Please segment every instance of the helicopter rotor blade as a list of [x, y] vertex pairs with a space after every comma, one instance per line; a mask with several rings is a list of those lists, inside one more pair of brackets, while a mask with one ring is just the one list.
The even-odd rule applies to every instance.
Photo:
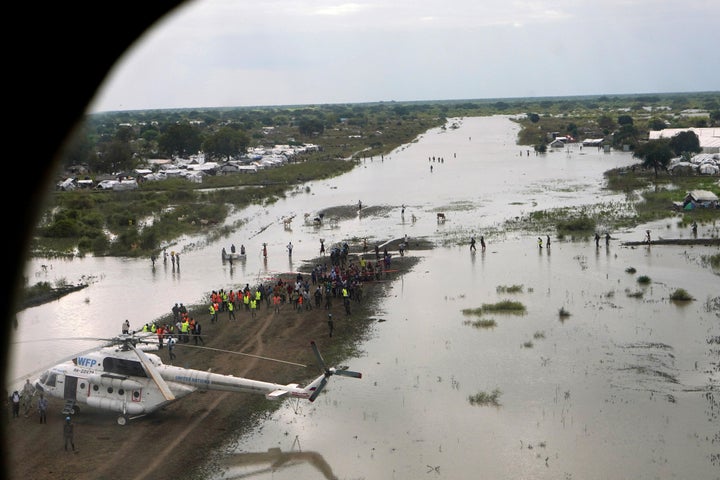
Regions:
[[130, 344], [130, 347], [138, 357], [146, 370], [158, 387], [166, 400], [170, 401], [175, 400], [175, 396], [171, 391], [169, 387], [162, 377], [160, 373], [155, 366], [141, 349], [137, 349], [134, 345]]
[[330, 372], [326, 365], [323, 358], [320, 353], [315, 341], [311, 341], [311, 345], [315, 355], [318, 361], [318, 363], [322, 370], [326, 372]]
[[345, 368], [341, 369], [337, 369], [332, 372], [337, 375], [350, 377], [355, 378], [362, 378], [362, 374], [363, 373], [354, 371], [348, 370]]
[[311, 345], [318, 362], [324, 372], [324, 376], [309, 398], [309, 402], [313, 402], [318, 396], [328, 383], [329, 378], [333, 375], [337, 375], [355, 378], [362, 378], [362, 373], [354, 371], [348, 370], [347, 367], [337, 368], [328, 368], [315, 342], [311, 340]]
[[310, 403], [311, 402], [315, 402], [314, 401], [321, 392], [327, 383], [328, 379], [326, 375], [322, 380], [321, 382], [309, 398]]

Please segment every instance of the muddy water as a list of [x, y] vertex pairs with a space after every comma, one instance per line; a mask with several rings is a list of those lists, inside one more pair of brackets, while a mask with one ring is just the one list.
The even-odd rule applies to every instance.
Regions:
[[[227, 468], [218, 478], [488, 478], [583, 479], [718, 478], [718, 343], [720, 322], [708, 299], [718, 295], [718, 278], [701, 259], [715, 251], [700, 247], [620, 247], [622, 240], [640, 240], [646, 227], [664, 238], [689, 235], [670, 220], [612, 234], [611, 245], [553, 240], [550, 248], [537, 246], [537, 236], [548, 232], [515, 233], [503, 230], [501, 221], [538, 209], [623, 201], [602, 190], [602, 171], [634, 162], [629, 154], [574, 148], [536, 157], [515, 144], [516, 126], [505, 117], [457, 120], [459, 128], [435, 129], [383, 158], [375, 157], [341, 178], [309, 183], [278, 203], [238, 211], [229, 222], [243, 224], [233, 236], [211, 244], [190, 237], [169, 248], [181, 252], [181, 268], [160, 264], [153, 270], [147, 260], [110, 259], [36, 260], [27, 266], [31, 280], [90, 276], [91, 286], [54, 303], [26, 310], [19, 316], [18, 340], [30, 340], [41, 330], [51, 337], [74, 337], [79, 330], [92, 337], [116, 332], [126, 317], [134, 327], [167, 312], [175, 302], [193, 303], [210, 289], [248, 284], [276, 272], [296, 270], [301, 259], [317, 256], [320, 237], [329, 245], [346, 239], [368, 237], [370, 244], [404, 236], [431, 238], [439, 247], [417, 253], [423, 261], [392, 284], [390, 294], [382, 303], [373, 337], [363, 345], [364, 355], [347, 363], [364, 374], [363, 380], [335, 377], [315, 403], [287, 404], [253, 432], [234, 441]], [[59, 343], [51, 347], [20, 343], [14, 351], [13, 379], [84, 347]], [[360, 199], [365, 206], [357, 217], [314, 227], [303, 219], [331, 206], [356, 204]], [[528, 309], [525, 315], [464, 316], [463, 311], [507, 299], [521, 302]], [[248, 259], [232, 269], [220, 262], [220, 249], [234, 243], [248, 247]], [[667, 299], [675, 288], [685, 288], [698, 300], [682, 306]], [[470, 235], [486, 235], [487, 249], [471, 255], [466, 241]], [[498, 406], [471, 404], [470, 396], [498, 391]], [[468, 323], [480, 319], [495, 319], [494, 328], [480, 328]], [[520, 293], [498, 293], [499, 286], [523, 285]], [[639, 274], [652, 278], [647, 288], [637, 284]], [[290, 240], [295, 245], [292, 261], [284, 250]], [[263, 242], [269, 245], [266, 263], [259, 252]], [[286, 230], [280, 220], [294, 215], [292, 226]], [[438, 225], [436, 213], [445, 212], [448, 221]], [[563, 320], [557, 315], [561, 307], [571, 314]], [[701, 226], [700, 235], [713, 233], [710, 226]], [[267, 454], [264, 462], [255, 453]]]

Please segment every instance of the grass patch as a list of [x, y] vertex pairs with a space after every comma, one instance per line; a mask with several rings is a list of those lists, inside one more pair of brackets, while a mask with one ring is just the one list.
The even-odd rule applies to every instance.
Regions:
[[638, 271], [633, 267], [629, 267], [625, 269], [625, 272], [630, 274], [634, 274]]
[[570, 312], [565, 309], [565, 307], [561, 307], [559, 310], [559, 316], [561, 319], [565, 319], [571, 316]]
[[492, 304], [483, 304], [480, 310], [484, 313], [489, 312], [499, 313], [522, 314], [526, 313], [526, 308], [521, 302], [506, 300], [505, 300]]
[[670, 299], [673, 301], [691, 301], [695, 299], [684, 289], [680, 288], [679, 288], [678, 288], [670, 295]]
[[480, 392], [468, 398], [471, 405], [488, 406], [486, 405], [500, 406], [499, 399], [501, 392], [498, 388], [489, 393], [485, 392]]
[[714, 269], [720, 269], [720, 254], [709, 255], [703, 255], [701, 258], [703, 262], [708, 264]]
[[586, 216], [583, 216], [567, 220], [562, 220], [557, 222], [557, 230], [560, 235], [570, 235], [580, 233], [586, 233], [595, 231], [596, 227], [596, 223], [594, 219]]
[[638, 276], [637, 282], [642, 285], [647, 285], [651, 283], [651, 280], [649, 276], [643, 275], [639, 277]]
[[534, 333], [533, 338], [536, 339], [544, 339], [545, 337], [545, 333], [541, 331], [538, 331]]
[[497, 287], [496, 288], [496, 292], [499, 293], [522, 293], [524, 288], [523, 285], [518, 285], [506, 286], [502, 285]]
[[466, 321], [462, 323], [465, 325], [469, 325], [475, 328], [493, 328], [497, 326], [496, 320], [492, 319], [481, 319], [474, 321]]
[[642, 298], [644, 294], [644, 292], [642, 291], [635, 291], [633, 292], [629, 290], [626, 290], [626, 293], [627, 297], [632, 298]]
[[523, 347], [526, 348], [533, 348], [534, 346], [533, 342], [531, 341], [527, 341], [523, 343]]

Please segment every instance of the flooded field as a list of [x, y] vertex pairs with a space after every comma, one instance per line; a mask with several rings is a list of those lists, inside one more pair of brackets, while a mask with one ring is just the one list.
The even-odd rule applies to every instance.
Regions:
[[[705, 261], [718, 247], [662, 246], [622, 247], [621, 242], [642, 240], [646, 228], [656, 237], [675, 238], [690, 235], [671, 220], [611, 233], [610, 244], [556, 239], [552, 232], [524, 232], [505, 229], [503, 222], [535, 210], [625, 201], [602, 189], [602, 172], [635, 162], [630, 154], [575, 147], [538, 156], [515, 143], [517, 127], [506, 117], [456, 119], [458, 128], [435, 129], [383, 158], [367, 158], [359, 168], [339, 178], [310, 183], [270, 206], [256, 206], [234, 213], [229, 222], [239, 226], [232, 236], [211, 244], [201, 238], [186, 238], [170, 248], [181, 253], [181, 268], [161, 264], [153, 270], [148, 260], [113, 259], [33, 260], [26, 271], [30, 281], [89, 280], [91, 286], [53, 303], [25, 310], [18, 317], [17, 341], [30, 340], [41, 330], [47, 337], [102, 336], [118, 331], [125, 317], [136, 327], [168, 312], [175, 302], [195, 303], [212, 289], [251, 284], [279, 272], [296, 271], [303, 260], [318, 256], [321, 238], [328, 246], [340, 241], [379, 243], [408, 235], [411, 254], [422, 258], [412, 271], [395, 280], [380, 305], [372, 337], [362, 345], [363, 355], [348, 361], [349, 368], [364, 373], [361, 381], [333, 381], [315, 403], [287, 403], [254, 430], [233, 440], [216, 478], [291, 479], [463, 478], [592, 479], [720, 478], [720, 400], [718, 396], [720, 336], [719, 277]], [[20, 344], [14, 349], [11, 378], [18, 378], [87, 346], [57, 344], [50, 348]], [[232, 268], [220, 261], [220, 250], [233, 244], [248, 248], [248, 258]], [[508, 300], [523, 307], [520, 313], [492, 312], [488, 308]], [[359, 204], [364, 208], [350, 218], [335, 216], [338, 207]], [[694, 296], [693, 302], [673, 302], [669, 296], [680, 287]], [[431, 240], [436, 248], [414, 252], [411, 241], [421, 238]], [[487, 240], [487, 250], [469, 251], [470, 236]], [[308, 221], [321, 212], [330, 212], [319, 228]], [[698, 236], [717, 234], [717, 226], [701, 225]], [[268, 245], [267, 261], [260, 255], [263, 242]], [[290, 240], [294, 246], [292, 258], [284, 250]], [[288, 228], [281, 220], [294, 217]]]

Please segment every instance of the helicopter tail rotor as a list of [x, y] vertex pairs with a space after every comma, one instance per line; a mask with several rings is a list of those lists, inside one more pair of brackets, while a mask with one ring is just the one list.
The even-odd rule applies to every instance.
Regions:
[[319, 383], [315, 388], [313, 392], [309, 397], [309, 401], [312, 402], [317, 398], [328, 382], [329, 378], [333, 375], [345, 376], [355, 378], [362, 378], [362, 374], [359, 372], [349, 370], [346, 368], [327, 367], [321, 354], [315, 342], [311, 340], [311, 345], [312, 347], [319, 365], [323, 369], [324, 374]]

